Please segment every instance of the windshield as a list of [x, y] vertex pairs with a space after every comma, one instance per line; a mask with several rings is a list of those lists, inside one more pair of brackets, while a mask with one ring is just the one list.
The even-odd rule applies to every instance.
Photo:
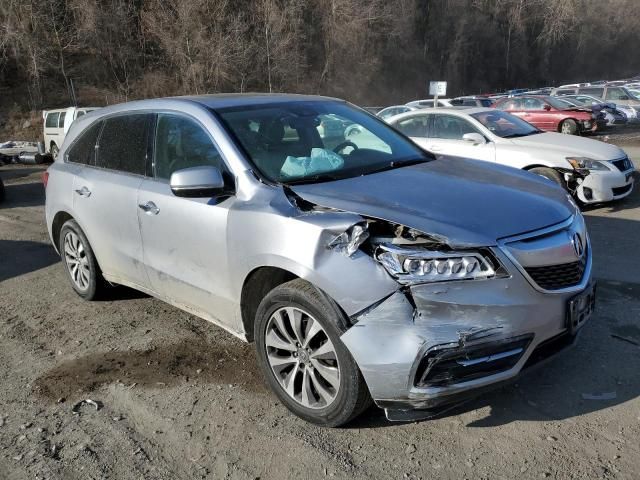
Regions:
[[418, 162], [432, 160], [431, 156], [381, 121], [366, 113], [343, 102], [331, 101], [295, 101], [288, 102], [225, 108], [216, 110], [226, 128], [241, 146], [259, 173], [271, 181], [281, 183], [306, 183], [339, 179], [363, 175], [386, 169], [400, 167]]
[[552, 97], [547, 97], [546, 96], [545, 101], [552, 106], [557, 109], [564, 110], [564, 109], [571, 108], [571, 105], [567, 105], [567, 103], [559, 99]]
[[500, 110], [487, 111], [471, 114], [471, 115], [494, 134], [503, 138], [513, 138], [526, 136], [541, 133], [537, 128], [516, 116]]

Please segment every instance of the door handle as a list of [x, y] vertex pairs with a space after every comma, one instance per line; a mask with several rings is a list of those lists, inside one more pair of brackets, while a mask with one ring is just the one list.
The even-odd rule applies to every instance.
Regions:
[[428, 150], [438, 152], [436, 151], [441, 151], [442, 149], [441, 147], [435, 146], [430, 146], [429, 145]]
[[153, 215], [157, 215], [160, 211], [160, 209], [153, 202], [149, 201], [147, 203], [143, 204], [139, 204], [139, 208], [143, 210], [146, 214]]
[[84, 186], [80, 189], [76, 189], [75, 191], [78, 195], [82, 196], [87, 197], [91, 196], [91, 191], [85, 186]]

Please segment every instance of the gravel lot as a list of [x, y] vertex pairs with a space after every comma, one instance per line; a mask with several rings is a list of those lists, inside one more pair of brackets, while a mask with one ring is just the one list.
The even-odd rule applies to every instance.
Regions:
[[[346, 429], [319, 429], [294, 417], [267, 391], [257, 371], [253, 349], [218, 328], [152, 298], [126, 289], [116, 289], [108, 301], [84, 303], [71, 289], [46, 234], [43, 210], [44, 197], [40, 179], [43, 166], [1, 166], [0, 173], [7, 185], [7, 201], [0, 209], [0, 479], [157, 479], [412, 478], [563, 478], [640, 478], [640, 188], [624, 201], [586, 211], [595, 254], [595, 274], [599, 282], [599, 301], [595, 317], [584, 327], [577, 345], [510, 386], [480, 397], [435, 420], [405, 424], [389, 424], [380, 410], [373, 408]], [[98, 411], [93, 404], [76, 404], [85, 398], [98, 402]], [[640, 166], [640, 148], [631, 156]]]

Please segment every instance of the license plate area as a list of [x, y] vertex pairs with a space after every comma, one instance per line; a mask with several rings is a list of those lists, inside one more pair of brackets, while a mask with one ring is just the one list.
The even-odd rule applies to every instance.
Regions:
[[593, 283], [588, 286], [586, 290], [570, 299], [567, 304], [567, 328], [570, 334], [575, 334], [579, 328], [583, 326], [589, 319], [592, 316], [595, 306], [596, 285]]

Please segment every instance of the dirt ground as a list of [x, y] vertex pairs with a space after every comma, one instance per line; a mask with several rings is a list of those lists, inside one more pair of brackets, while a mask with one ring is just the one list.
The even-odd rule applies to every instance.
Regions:
[[[599, 301], [594, 319], [584, 327], [577, 345], [511, 385], [478, 398], [434, 420], [402, 424], [390, 424], [375, 407], [345, 429], [320, 429], [294, 417], [267, 391], [257, 371], [253, 349], [222, 330], [162, 302], [126, 289], [117, 289], [108, 301], [85, 303], [71, 289], [46, 234], [43, 210], [44, 196], [40, 178], [43, 167], [4, 166], [0, 173], [6, 184], [7, 201], [0, 208], [0, 479], [218, 479], [409, 478], [502, 479], [527, 478], [590, 479], [636, 479], [640, 477], [640, 212], [640, 187], [625, 201], [586, 211], [595, 254], [595, 274], [599, 281]], [[97, 402], [77, 404], [84, 398]]]

